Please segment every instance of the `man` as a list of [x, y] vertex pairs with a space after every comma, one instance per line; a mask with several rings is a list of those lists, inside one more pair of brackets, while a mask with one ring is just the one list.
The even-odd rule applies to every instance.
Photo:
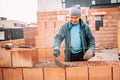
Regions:
[[[59, 57], [60, 53], [59, 49], [61, 44], [64, 39], [65, 39], [65, 60], [66, 62], [71, 61], [84, 61], [89, 59], [94, 56], [95, 48], [95, 43], [94, 36], [93, 36], [91, 31], [88, 25], [82, 21], [81, 16], [81, 14], [80, 9], [81, 9], [79, 5], [75, 5], [73, 6], [72, 6], [69, 12], [70, 18], [70, 20], [69, 20], [61, 26], [59, 30], [54, 39], [53, 50], [54, 50], [53, 55], [57, 58]], [[92, 54], [89, 55], [89, 54], [92, 50]], [[87, 59], [85, 54], [85, 53], [87, 54]]]

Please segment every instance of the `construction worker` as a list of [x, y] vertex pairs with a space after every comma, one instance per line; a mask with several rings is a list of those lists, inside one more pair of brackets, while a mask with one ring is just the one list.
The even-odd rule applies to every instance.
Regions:
[[89, 26], [87, 25], [89, 24], [84, 23], [82, 19], [81, 18], [81, 13], [80, 9], [81, 11], [80, 5], [75, 5], [71, 7], [69, 11], [69, 15], [70, 19], [60, 27], [59, 31], [57, 33], [54, 38], [53, 51], [53, 56], [54, 54], [55, 58], [58, 58], [60, 54], [60, 46], [63, 40], [65, 39], [65, 60], [66, 62], [73, 61], [84, 61], [89, 59], [94, 56], [95, 50], [95, 42], [94, 37], [91, 31]]

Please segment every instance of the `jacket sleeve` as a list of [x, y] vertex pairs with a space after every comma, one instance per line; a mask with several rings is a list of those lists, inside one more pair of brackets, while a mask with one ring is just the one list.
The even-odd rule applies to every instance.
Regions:
[[95, 53], [95, 40], [94, 35], [93, 35], [91, 30], [89, 26], [88, 25], [86, 32], [87, 30], [87, 35], [88, 43], [88, 47], [92, 49], [93, 53]]
[[61, 26], [59, 30], [55, 36], [54, 39], [53, 47], [51, 48], [55, 49], [59, 49], [62, 42], [65, 36], [65, 33], [64, 26]]

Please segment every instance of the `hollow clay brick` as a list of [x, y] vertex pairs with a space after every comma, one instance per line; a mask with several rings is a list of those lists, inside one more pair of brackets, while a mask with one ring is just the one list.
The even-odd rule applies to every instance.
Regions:
[[49, 36], [50, 38], [43, 39], [45, 40], [46, 48], [47, 48], [51, 49], [53, 45], [53, 41], [54, 41], [53, 37], [51, 35]]
[[0, 52], [0, 67], [11, 67], [12, 66], [11, 61], [11, 56], [10, 51], [5, 50], [1, 49]]
[[34, 64], [35, 63], [38, 61], [38, 55], [35, 48], [31, 48], [33, 49], [15, 49], [11, 51], [12, 57], [13, 67], [32, 67]]
[[120, 65], [118, 66], [113, 66], [113, 80], [120, 80]]
[[111, 66], [89, 66], [89, 80], [112, 80], [112, 70]]
[[66, 70], [66, 80], [88, 80], [88, 67], [67, 67]]
[[41, 38], [37, 37], [35, 39], [35, 44], [37, 48], [46, 48], [46, 42], [45, 38]]
[[1, 67], [0, 70], [0, 80], [3, 80], [2, 69]]
[[42, 68], [23, 68], [23, 72], [24, 80], [43, 80], [43, 73]]
[[22, 69], [20, 68], [3, 68], [3, 79], [6, 80], [23, 80], [22, 71]]
[[56, 34], [61, 26], [65, 21], [55, 21], [55, 30], [54, 34]]
[[38, 57], [41, 58], [45, 58], [46, 56], [46, 48], [38, 48]]
[[44, 80], [65, 80], [65, 68], [44, 68]]
[[53, 54], [53, 49], [51, 48], [47, 48], [46, 51], [46, 58], [53, 58], [54, 57]]
[[53, 39], [54, 33], [54, 21], [46, 21], [45, 33], [44, 33], [46, 38], [48, 38]]

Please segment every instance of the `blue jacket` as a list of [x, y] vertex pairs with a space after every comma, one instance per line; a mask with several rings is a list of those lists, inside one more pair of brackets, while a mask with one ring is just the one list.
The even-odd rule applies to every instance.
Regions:
[[[69, 51], [71, 51], [70, 48], [71, 50], [70, 45], [70, 38], [71, 40], [70, 35], [70, 27], [73, 25], [69, 22], [71, 21], [68, 21], [62, 25], [59, 30], [54, 39], [53, 49], [55, 49], [57, 47], [59, 49], [61, 44], [64, 39], [65, 39], [65, 52], [64, 50], [65, 54], [65, 61], [70, 61], [71, 52]], [[79, 22], [80, 22], [81, 36], [82, 44], [82, 48], [84, 53], [90, 48], [91, 48], [94, 54], [95, 50], [95, 41], [94, 36], [93, 36], [89, 26], [80, 19]]]

